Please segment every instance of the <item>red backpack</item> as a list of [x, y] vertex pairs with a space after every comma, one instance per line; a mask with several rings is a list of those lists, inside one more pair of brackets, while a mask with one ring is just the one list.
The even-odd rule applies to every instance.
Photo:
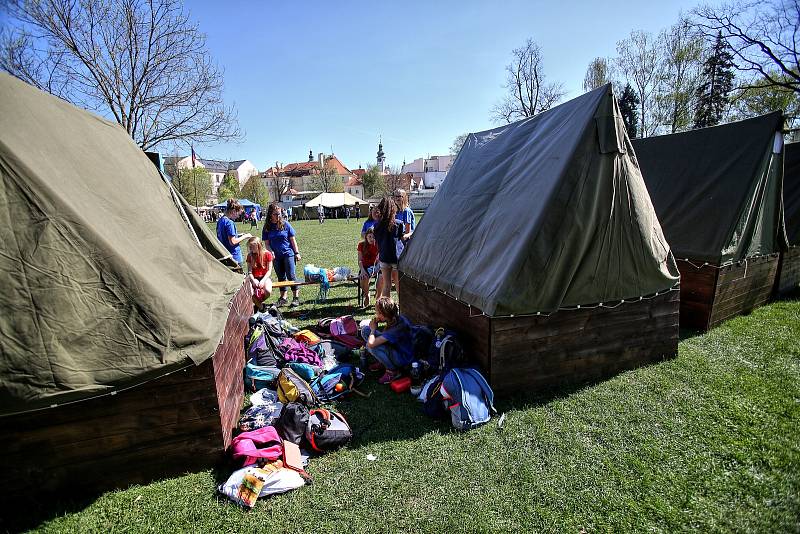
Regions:
[[358, 348], [364, 345], [364, 341], [358, 337], [358, 324], [352, 315], [347, 315], [336, 318], [330, 322], [330, 328], [331, 336], [336, 340], [350, 348]]

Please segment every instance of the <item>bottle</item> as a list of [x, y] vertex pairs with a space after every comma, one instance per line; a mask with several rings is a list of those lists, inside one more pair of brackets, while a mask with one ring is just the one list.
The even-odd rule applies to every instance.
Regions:
[[421, 373], [420, 366], [418, 361], [413, 361], [411, 369], [411, 373], [412, 383], [414, 387], [418, 387], [421, 382]]
[[360, 369], [363, 373], [367, 371], [367, 355], [366, 348], [362, 347], [359, 351], [360, 355], [359, 356]]

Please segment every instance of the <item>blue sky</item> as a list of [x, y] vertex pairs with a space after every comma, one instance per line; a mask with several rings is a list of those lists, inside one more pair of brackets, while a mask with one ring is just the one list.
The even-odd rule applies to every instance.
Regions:
[[388, 163], [393, 166], [422, 156], [447, 153], [456, 135], [493, 126], [489, 110], [503, 96], [504, 71], [512, 50], [532, 37], [541, 47], [548, 79], [564, 83], [569, 98], [580, 94], [587, 65], [594, 57], [615, 55], [616, 42], [628, 36], [632, 30], [658, 31], [676, 22], [680, 12], [688, 12], [698, 1], [642, 2], [609, 0], [572, 2], [512, 1], [430, 1], [374, 2], [340, 1], [275, 2], [191, 0], [186, 5], [208, 38], [208, 50], [225, 70], [225, 98], [235, 105], [246, 139], [243, 143], [194, 147], [204, 158], [249, 159], [262, 171], [276, 162], [306, 161], [308, 152], [334, 152], [349, 168], [375, 163], [378, 135], [382, 135]]

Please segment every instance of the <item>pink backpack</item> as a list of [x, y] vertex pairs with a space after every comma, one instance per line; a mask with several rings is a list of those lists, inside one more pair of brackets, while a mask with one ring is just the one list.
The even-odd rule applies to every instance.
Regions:
[[282, 355], [283, 359], [286, 363], [294, 362], [305, 363], [315, 366], [322, 366], [322, 362], [318, 353], [311, 349], [301, 342], [287, 336], [278, 347], [278, 352]]
[[333, 338], [350, 348], [356, 348], [360, 347], [365, 343], [358, 336], [358, 325], [352, 315], [347, 315], [334, 319], [330, 324], [330, 331]]
[[283, 454], [282, 441], [275, 428], [271, 426], [267, 426], [253, 431], [241, 433], [233, 439], [231, 445], [232, 455], [234, 459], [243, 461], [242, 468], [257, 463], [258, 459], [263, 458], [269, 461], [273, 461], [281, 458]]

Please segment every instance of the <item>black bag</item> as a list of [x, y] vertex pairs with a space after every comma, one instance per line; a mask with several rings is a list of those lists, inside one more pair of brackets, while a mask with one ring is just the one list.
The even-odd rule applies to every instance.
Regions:
[[305, 436], [306, 440], [313, 450], [317, 452], [325, 452], [337, 449], [347, 444], [352, 438], [352, 431], [350, 426], [342, 415], [338, 413], [324, 409], [312, 409], [309, 414], [308, 423]]
[[443, 372], [435, 377], [427, 389], [425, 399], [422, 406], [423, 413], [434, 419], [445, 419], [449, 418], [449, 413], [444, 401], [444, 398], [441, 392], [441, 388], [446, 372]]
[[443, 372], [456, 367], [462, 367], [465, 359], [463, 348], [455, 332], [442, 328], [438, 328], [434, 334], [432, 344], [431, 342], [426, 360], [431, 370], [438, 372]]
[[274, 425], [280, 436], [285, 440], [300, 445], [305, 434], [309, 423], [309, 409], [301, 403], [293, 402], [284, 406], [278, 419]]

